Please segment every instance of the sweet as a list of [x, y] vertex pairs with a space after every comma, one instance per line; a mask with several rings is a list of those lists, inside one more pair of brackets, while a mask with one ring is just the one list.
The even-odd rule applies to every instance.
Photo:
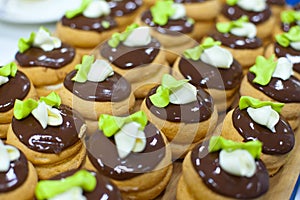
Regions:
[[287, 6], [285, 5], [287, 5], [285, 0], [266, 0], [266, 2], [269, 6], [271, 9], [273, 17], [274, 15], [275, 17], [277, 22], [281, 21], [280, 20], [280, 14], [283, 10], [287, 8]]
[[213, 136], [209, 141], [206, 141], [196, 146], [192, 151], [188, 153], [183, 162], [182, 175], [180, 178], [178, 183], [176, 196], [178, 200], [189, 199], [187, 200], [216, 199], [251, 199], [259, 197], [266, 193], [269, 188], [269, 176], [264, 164], [259, 158], [262, 144], [258, 141], [254, 141], [243, 143], [234, 142], [220, 137]]
[[16, 99], [21, 99], [36, 98], [36, 92], [34, 87], [32, 83], [25, 74], [20, 71], [18, 71], [17, 66], [14, 62], [8, 64], [0, 67], [0, 99], [0, 138], [6, 138], [8, 128], [11, 122], [13, 115], [13, 110], [14, 104]]
[[273, 34], [274, 40], [277, 34], [281, 34], [285, 32], [288, 32], [293, 26], [297, 26], [298, 25], [297, 22], [299, 18], [299, 15], [300, 11], [294, 10], [288, 9], [290, 10], [285, 10], [280, 13], [280, 20], [278, 20], [277, 26], [275, 26], [274, 32]]
[[85, 156], [86, 151], [80, 138], [84, 137], [86, 126], [84, 121], [80, 114], [66, 105], [60, 104], [61, 100], [57, 94], [53, 92], [46, 97], [41, 97], [39, 101], [37, 101], [30, 99], [24, 101], [16, 100], [14, 107], [14, 116], [11, 124], [8, 130], [7, 137], [7, 143], [15, 146], [22, 150], [27, 157], [28, 160], [32, 162], [37, 171], [39, 179], [47, 179], [64, 171], [78, 168], [81, 164]]
[[154, 123], [166, 136], [171, 146], [173, 159], [184, 157], [187, 152], [213, 131], [216, 126], [218, 117], [218, 113], [211, 96], [201, 88], [197, 88], [189, 83], [186, 82], [189, 80], [177, 80], [173, 77], [171, 75], [165, 74], [162, 80], [162, 84], [153, 88], [142, 103], [141, 108], [147, 115], [150, 121]]

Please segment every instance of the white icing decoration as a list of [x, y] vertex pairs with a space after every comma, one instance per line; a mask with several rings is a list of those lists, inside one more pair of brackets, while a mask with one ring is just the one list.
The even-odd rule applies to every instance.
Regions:
[[9, 80], [9, 78], [8, 77], [0, 76], [0, 86], [8, 82]]
[[273, 132], [276, 132], [275, 127], [275, 126], [278, 122], [280, 117], [278, 113], [274, 110], [272, 108], [269, 104], [268, 106], [264, 106], [259, 108], [255, 108], [249, 107], [247, 108], [247, 112], [248, 114], [251, 118], [253, 120], [257, 123], [261, 125], [265, 126]]
[[81, 187], [74, 187], [68, 190], [63, 193], [57, 195], [51, 198], [48, 199], [50, 200], [65, 200], [69, 199], [76, 200], [86, 200], [86, 198], [83, 194], [83, 191]]
[[243, 37], [253, 38], [256, 37], [257, 30], [255, 25], [253, 23], [245, 22], [242, 25], [242, 27], [236, 27], [231, 29], [230, 32], [231, 33], [234, 35], [238, 36]]
[[280, 57], [278, 60], [277, 65], [274, 72], [273, 73], [272, 77], [281, 78], [279, 79], [285, 80], [289, 79], [292, 74], [293, 76], [293, 64], [285, 57]]
[[109, 62], [105, 61], [106, 60], [101, 60], [97, 59], [92, 65], [88, 74], [87, 77], [88, 80], [94, 82], [101, 82], [103, 81], [110, 76], [111, 76], [115, 73], [114, 72]]
[[97, 18], [102, 16], [106, 16], [110, 14], [111, 11], [109, 5], [106, 1], [100, 0], [96, 0], [98, 1], [92, 1], [85, 10], [84, 9], [83, 15], [88, 18]]
[[219, 162], [222, 169], [228, 173], [232, 174], [233, 175], [246, 177], [250, 178], [251, 177], [255, 174], [256, 170], [256, 164], [254, 159], [250, 153], [246, 150], [240, 149], [235, 150], [230, 152], [225, 151], [227, 150], [221, 150], [220, 154], [219, 155]]
[[125, 46], [132, 47], [136, 47], [148, 45], [151, 41], [150, 28], [148, 27], [139, 27], [135, 29], [129, 34], [129, 35], [123, 43]]
[[169, 19], [176, 20], [180, 19], [186, 16], [186, 11], [184, 5], [177, 3], [173, 3], [172, 8], [174, 8], [175, 11], [173, 15], [169, 17], [171, 18]]
[[300, 42], [291, 42], [290, 45], [293, 49], [300, 51]]
[[201, 59], [202, 61], [215, 67], [222, 68], [226, 68], [226, 69], [230, 68], [230, 67], [233, 62], [233, 57], [231, 53], [227, 50], [219, 46], [216, 45], [212, 47], [204, 50], [204, 51], [201, 55]]
[[237, 3], [237, 5], [243, 9], [248, 11], [261, 12], [267, 8], [267, 5], [266, 0], [239, 0]]
[[186, 104], [197, 100], [197, 91], [196, 87], [192, 85], [189, 83], [185, 83], [180, 87], [172, 90], [172, 91], [169, 97], [171, 103], [176, 104]]
[[15, 147], [10, 145], [4, 145], [1, 139], [0, 141], [0, 172], [4, 172], [8, 171], [10, 166], [10, 162], [19, 159], [20, 155], [20, 151]]
[[5, 145], [6, 150], [9, 156], [10, 161], [14, 161], [20, 158], [20, 152], [16, 147], [9, 145]]
[[41, 27], [37, 33], [36, 32], [35, 38], [33, 42], [33, 46], [36, 47], [38, 47], [44, 50], [45, 51], [51, 51], [55, 48], [57, 48], [61, 47], [61, 40], [59, 38], [51, 36], [49, 32], [42, 28]]
[[136, 141], [135, 145], [132, 150], [134, 152], [140, 152], [144, 150], [146, 146], [146, 137], [144, 131], [139, 130], [136, 136]]

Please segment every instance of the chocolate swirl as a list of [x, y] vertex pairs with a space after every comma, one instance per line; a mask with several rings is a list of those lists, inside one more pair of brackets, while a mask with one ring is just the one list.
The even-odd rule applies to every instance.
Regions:
[[148, 45], [137, 47], [128, 47], [124, 45], [121, 42], [116, 48], [112, 48], [106, 41], [101, 47], [100, 50], [100, 54], [105, 58], [111, 62], [116, 66], [122, 69], [131, 69], [135, 67], [141, 66], [141, 67], [145, 64], [150, 64], [155, 59], [159, 52], [161, 46], [158, 40], [152, 38], [150, 43]]
[[63, 67], [72, 62], [74, 58], [76, 53], [74, 48], [67, 44], [62, 43], [61, 47], [60, 48], [56, 48], [51, 51], [48, 52], [36, 47], [32, 47], [27, 50], [23, 53], [17, 52], [15, 58], [21, 67], [30, 67], [39, 66], [51, 68], [56, 69]]
[[192, 150], [191, 155], [191, 161], [193, 166], [197, 173], [200, 177], [205, 185], [210, 189], [216, 193], [233, 198], [244, 199], [256, 198], [267, 192], [269, 185], [269, 177], [268, 172], [265, 166], [261, 160], [256, 160], [256, 172], [251, 178], [232, 175], [224, 171], [221, 167], [219, 161], [219, 152], [215, 152], [211, 153], [208, 152], [208, 142], [205, 142], [198, 145]]
[[0, 193], [3, 193], [12, 191], [21, 186], [26, 180], [28, 176], [29, 169], [28, 166], [28, 162], [24, 154], [19, 150], [20, 152], [20, 156], [17, 160], [13, 161], [10, 162], [10, 166], [7, 172], [0, 172]]
[[52, 126], [48, 125], [46, 129], [43, 129], [39, 122], [30, 114], [29, 116], [21, 120], [17, 120], [14, 116], [12, 122], [12, 128], [14, 133], [20, 141], [30, 149], [37, 152], [46, 153], [53, 153], [58, 154], [64, 150], [78, 142], [79, 138], [78, 134], [83, 124], [85, 123], [83, 119], [80, 114], [71, 108], [65, 105], [61, 105], [58, 109], [60, 112], [63, 119], [62, 125], [58, 126]]
[[181, 73], [185, 78], [190, 80], [191, 84], [205, 88], [212, 88], [220, 90], [228, 90], [236, 88], [240, 85], [242, 78], [242, 68], [240, 64], [234, 59], [234, 60], [230, 68], [226, 69], [214, 67], [199, 60], [195, 61], [188, 59], [182, 57], [179, 62], [179, 69]]
[[274, 52], [276, 56], [276, 57], [281, 58], [279, 57], [284, 57], [288, 58], [293, 65], [293, 70], [294, 70], [299, 73], [300, 73], [300, 51], [298, 51], [289, 46], [290, 47], [283, 47], [277, 43], [275, 43], [274, 46]]
[[18, 70], [15, 77], [9, 77], [9, 81], [6, 83], [0, 86], [0, 112], [6, 112], [10, 110], [14, 107], [14, 103], [16, 99], [20, 99], [21, 100], [25, 98], [29, 92], [31, 86], [29, 80], [25, 74], [19, 71]]
[[150, 91], [146, 98], [146, 105], [147, 107], [151, 112], [153, 114], [161, 119], [173, 122], [196, 123], [207, 120], [210, 118], [214, 110], [214, 106], [212, 97], [206, 92], [202, 89], [198, 87], [197, 94], [197, 101], [192, 102], [187, 104], [179, 105], [174, 104], [170, 103], [166, 107], [162, 108], [157, 107], [153, 105], [149, 97], [154, 94], [156, 93], [157, 86], [150, 90]]
[[279, 121], [275, 126], [276, 132], [272, 132], [266, 127], [257, 123], [251, 119], [246, 110], [247, 109], [241, 110], [237, 107], [232, 114], [232, 118], [233, 124], [235, 128], [244, 139], [245, 142], [257, 139], [263, 143], [262, 152], [268, 154], [284, 154], [289, 152], [293, 149], [295, 141], [294, 134], [292, 129], [285, 119], [283, 119], [281, 115]]
[[266, 86], [263, 86], [253, 82], [255, 75], [248, 71], [247, 76], [248, 82], [255, 88], [271, 98], [275, 100], [283, 103], [300, 102], [300, 80], [293, 76], [292, 75], [289, 79], [284, 81], [279, 78], [274, 78], [274, 76]]
[[142, 0], [133, 0], [119, 1], [111, 0], [109, 1], [108, 2], [109, 6], [111, 10], [111, 14], [109, 15], [116, 17], [122, 17], [122, 16], [130, 14], [138, 9], [142, 4]]
[[269, 5], [273, 5], [284, 6], [286, 4], [285, 0], [266, 0], [266, 1]]
[[163, 139], [159, 130], [152, 124], [148, 123], [144, 130], [146, 137], [146, 146], [143, 152], [137, 153], [131, 152], [126, 158], [122, 159], [119, 157], [117, 151], [113, 138], [108, 138], [104, 135], [102, 131], [98, 131], [94, 133], [91, 137], [87, 139], [86, 144], [88, 152], [88, 157], [95, 168], [102, 174], [110, 178], [117, 180], [126, 180], [151, 171], [161, 162], [165, 155], [165, 143]]
[[71, 80], [76, 74], [78, 70], [73, 70], [65, 77], [64, 84], [65, 88], [69, 90], [69, 91], [82, 99], [89, 101], [108, 102], [112, 101], [113, 102], [118, 102], [124, 100], [130, 96], [131, 90], [131, 86], [125, 78], [121, 77], [118, 73], [114, 72], [114, 75], [107, 78], [102, 82], [97, 83], [97, 82], [88, 81], [83, 83], [76, 82]]
[[234, 6], [230, 6], [227, 4], [225, 4], [220, 12], [225, 16], [231, 21], [236, 20], [243, 16], [244, 15], [248, 16], [250, 22], [257, 25], [266, 21], [270, 18], [272, 13], [270, 8], [269, 7], [269, 6], [264, 10], [260, 12], [248, 11], [243, 9], [236, 5]]

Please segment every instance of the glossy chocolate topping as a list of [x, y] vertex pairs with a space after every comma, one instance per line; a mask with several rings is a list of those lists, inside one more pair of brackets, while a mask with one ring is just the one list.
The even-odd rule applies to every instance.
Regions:
[[[97, 181], [97, 183], [95, 189], [91, 192], [83, 192], [83, 194], [87, 199], [88, 200], [120, 200], [122, 199], [121, 194], [118, 188], [107, 178], [103, 176], [98, 173], [91, 171], [89, 172], [94, 175], [96, 177]], [[53, 180], [58, 180], [66, 178], [73, 175], [74, 173], [78, 171], [79, 170], [72, 170], [60, 174], [50, 179]]]
[[201, 61], [202, 60], [195, 61], [185, 58], [181, 58], [179, 65], [179, 69], [181, 73], [185, 78], [190, 80], [191, 84], [205, 88], [212, 88], [222, 90], [228, 90], [236, 88], [240, 85], [242, 78], [243, 73], [242, 72], [242, 68], [240, 64], [234, 59], [234, 61], [230, 67], [230, 68], [226, 69], [214, 67]]
[[247, 76], [248, 82], [255, 88], [271, 98], [277, 101], [284, 103], [300, 102], [300, 81], [296, 77], [292, 76], [287, 80], [282, 80], [278, 78], [272, 78], [268, 85], [264, 86], [254, 83], [253, 82], [255, 75], [248, 71]]
[[298, 25], [294, 22], [292, 23], [281, 23], [281, 29], [283, 32], [287, 32], [291, 29], [289, 28], [293, 28], [291, 27]]
[[298, 51], [289, 46], [290, 47], [283, 47], [277, 43], [275, 43], [274, 46], [274, 52], [277, 58], [278, 57], [287, 57], [293, 64], [293, 70], [294, 70], [299, 73], [300, 73], [300, 51]]
[[150, 10], [146, 10], [148, 11], [143, 12], [141, 18], [142, 21], [146, 24], [151, 27], [154, 27], [156, 31], [161, 33], [164, 34], [172, 35], [176, 36], [177, 35], [182, 35], [179, 33], [185, 33], [187, 34], [192, 32], [194, 27], [194, 26], [192, 23], [188, 22], [188, 18], [186, 17], [176, 20], [171, 20], [169, 19], [167, 24], [162, 26], [158, 25], [153, 22], [153, 18], [151, 14]]
[[227, 17], [230, 21], [239, 19], [241, 17], [244, 15], [248, 16], [250, 22], [251, 22], [257, 25], [268, 20], [270, 17], [272, 13], [268, 5], [267, 8], [261, 12], [248, 11], [243, 9], [236, 5], [234, 6], [230, 6], [226, 4], [225, 4], [222, 9], [221, 12], [223, 15]]
[[192, 150], [191, 155], [191, 161], [195, 170], [202, 180], [203, 182], [208, 188], [217, 193], [226, 196], [241, 199], [247, 199], [259, 197], [267, 191], [269, 187], [269, 177], [268, 172], [265, 166], [261, 160], [256, 160], [256, 172], [253, 176], [249, 178], [232, 175], [224, 171], [221, 167], [219, 161], [219, 152], [215, 152], [211, 153], [208, 152], [208, 143], [205, 142], [198, 145]]
[[257, 139], [263, 143], [262, 152], [268, 154], [284, 154], [289, 152], [293, 149], [295, 141], [294, 134], [293, 130], [287, 122], [280, 116], [279, 122], [276, 124], [275, 128], [276, 132], [274, 133], [264, 126], [257, 123], [251, 119], [246, 110], [247, 109], [241, 110], [237, 107], [232, 114], [232, 118], [233, 124], [235, 128], [244, 139], [244, 141], [249, 141]]
[[109, 1], [108, 2], [109, 6], [111, 9], [111, 15], [114, 16], [120, 17], [131, 13], [137, 10], [142, 4], [142, 0], [125, 0], [121, 1], [111, 0]]
[[285, 0], [266, 0], [266, 2], [270, 5], [277, 5], [282, 6], [286, 4]]
[[117, 102], [124, 100], [129, 97], [131, 90], [131, 86], [125, 78], [121, 77], [118, 73], [114, 72], [114, 75], [107, 78], [102, 82], [97, 83], [97, 82], [88, 81], [83, 83], [76, 82], [71, 80], [76, 74], [78, 70], [73, 70], [66, 76], [64, 82], [64, 86], [71, 92], [82, 99], [89, 101], [93, 101], [106, 102], [108, 101]]
[[17, 52], [16, 56], [15, 57], [19, 65], [23, 67], [30, 67], [39, 66], [51, 68], [55, 69], [63, 67], [68, 64], [72, 62], [75, 56], [75, 49], [69, 45], [62, 43], [62, 45], [60, 48], [56, 48], [51, 51], [47, 52], [41, 49], [42, 48], [32, 47], [30, 48], [23, 53]]
[[9, 81], [6, 83], [0, 86], [0, 112], [4, 112], [8, 111], [14, 107], [14, 103], [16, 99], [20, 99], [20, 100], [24, 99], [27, 95], [30, 89], [31, 85], [29, 80], [25, 74], [19, 71], [18, 70], [15, 77], [9, 77]]
[[30, 149], [37, 152], [46, 153], [53, 153], [58, 154], [69, 147], [73, 145], [80, 140], [78, 136], [81, 126], [85, 123], [84, 120], [79, 113], [69, 107], [65, 105], [60, 105], [59, 110], [63, 119], [63, 124], [59, 126], [52, 126], [48, 125], [46, 129], [43, 129], [39, 122], [30, 114], [29, 116], [21, 120], [17, 120], [14, 116], [12, 122], [12, 128], [14, 133], [20, 141]]
[[187, 104], [179, 105], [169, 103], [169, 105], [163, 108], [160, 108], [153, 105], [149, 97], [153, 94], [155, 94], [157, 87], [154, 87], [149, 93], [146, 98], [146, 103], [147, 107], [151, 112], [153, 114], [161, 119], [173, 122], [196, 123], [204, 121], [210, 118], [214, 110], [214, 106], [212, 97], [206, 92], [202, 89], [198, 87], [197, 94], [197, 101], [192, 102]]
[[[63, 17], [61, 21], [64, 26], [67, 26], [74, 29], [78, 29], [86, 31], [91, 31], [102, 32], [115, 28], [117, 25], [116, 21], [110, 16], [106, 16], [98, 18], [88, 18], [81, 15], [76, 16], [76, 17], [69, 19], [64, 16]], [[110, 24], [108, 28], [104, 28], [102, 24], [102, 23], [106, 23], [108, 22]]]
[[174, 0], [174, 2], [179, 3], [195, 3], [207, 1], [205, 0]]
[[24, 154], [19, 150], [20, 151], [20, 155], [19, 159], [10, 162], [10, 167], [8, 171], [4, 172], [0, 172], [0, 193], [10, 192], [10, 191], [14, 190], [20, 186], [26, 181], [28, 174], [29, 170], [28, 166], [28, 162]]
[[233, 49], [256, 49], [262, 47], [262, 41], [261, 39], [256, 37], [254, 38], [241, 37], [228, 33], [223, 33], [225, 34], [215, 31], [210, 35], [214, 40], [216, 40], [221, 41], [222, 45], [226, 46]]
[[161, 161], [165, 155], [165, 143], [158, 129], [152, 124], [148, 123], [144, 130], [146, 137], [146, 146], [143, 152], [137, 153], [131, 152], [130, 155], [123, 159], [119, 158], [117, 151], [113, 138], [108, 138], [104, 135], [102, 131], [98, 131], [94, 133], [91, 137], [87, 139], [86, 144], [88, 152], [88, 156], [90, 160], [96, 169], [102, 174], [110, 178], [117, 180], [124, 180], [149, 172], [155, 168]]
[[159, 52], [161, 46], [158, 40], [152, 38], [151, 42], [146, 46], [134, 47], [128, 47], [124, 45], [121, 43], [115, 48], [110, 47], [106, 41], [101, 47], [100, 50], [101, 55], [105, 58], [109, 60], [111, 62], [116, 66], [122, 69], [129, 69], [140, 66], [142, 67], [145, 64], [150, 64], [155, 59]]

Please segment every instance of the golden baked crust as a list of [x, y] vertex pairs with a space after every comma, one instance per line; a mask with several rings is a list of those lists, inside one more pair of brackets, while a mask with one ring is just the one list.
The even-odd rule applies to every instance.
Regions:
[[220, 0], [207, 0], [202, 2], [196, 3], [183, 3], [183, 6], [184, 4], [186, 10], [187, 16], [197, 21], [205, 21], [214, 20], [220, 12], [221, 10], [221, 3], [218, 1]]
[[7, 135], [7, 132], [10, 125], [10, 123], [2, 123], [4, 124], [0, 124], [0, 138], [2, 139], [6, 139]]

